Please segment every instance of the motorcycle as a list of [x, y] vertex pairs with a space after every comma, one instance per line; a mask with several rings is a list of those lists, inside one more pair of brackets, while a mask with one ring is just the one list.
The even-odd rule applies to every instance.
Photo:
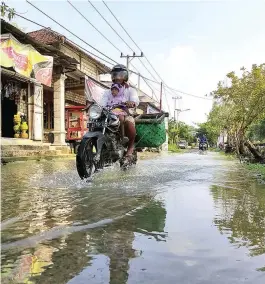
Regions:
[[206, 146], [208, 146], [206, 142], [201, 142], [199, 145], [199, 150], [202, 152], [206, 151], [208, 147]]
[[97, 103], [93, 102], [88, 109], [89, 120], [87, 126], [88, 130], [83, 137], [77, 152], [76, 159], [76, 168], [81, 179], [89, 178], [97, 171], [113, 164], [119, 161], [121, 169], [126, 169], [137, 162], [137, 152], [134, 150], [132, 158], [129, 162], [124, 158], [128, 147], [128, 138], [121, 135], [121, 124], [118, 115], [114, 113], [114, 110], [121, 110], [128, 113], [127, 105], [121, 104], [115, 105], [111, 107], [100, 107]]

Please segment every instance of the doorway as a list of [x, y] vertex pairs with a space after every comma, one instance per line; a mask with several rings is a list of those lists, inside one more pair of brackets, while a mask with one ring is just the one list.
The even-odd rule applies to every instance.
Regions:
[[1, 114], [2, 130], [1, 128], [2, 133], [2, 137], [13, 138], [14, 138], [14, 134], [15, 134], [13, 129], [14, 125], [13, 120], [14, 116], [17, 112], [17, 105], [15, 101], [16, 100], [10, 100], [9, 98], [5, 98], [2, 100], [1, 107]]

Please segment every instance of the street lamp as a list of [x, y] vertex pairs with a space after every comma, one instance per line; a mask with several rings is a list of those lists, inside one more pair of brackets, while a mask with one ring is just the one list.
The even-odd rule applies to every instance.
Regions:
[[178, 128], [179, 122], [179, 114], [182, 112], [188, 111], [191, 109], [186, 109], [182, 110], [180, 109], [175, 109], [176, 112], [177, 110], [177, 123], [176, 121], [177, 129], [177, 142], [179, 137], [178, 136], [178, 130], [179, 126]]

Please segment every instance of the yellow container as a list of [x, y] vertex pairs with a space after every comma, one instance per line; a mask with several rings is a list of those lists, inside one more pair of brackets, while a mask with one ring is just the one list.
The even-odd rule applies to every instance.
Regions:
[[27, 131], [28, 130], [28, 126], [26, 122], [22, 122], [21, 126], [20, 127], [21, 130], [23, 131], [23, 130]]

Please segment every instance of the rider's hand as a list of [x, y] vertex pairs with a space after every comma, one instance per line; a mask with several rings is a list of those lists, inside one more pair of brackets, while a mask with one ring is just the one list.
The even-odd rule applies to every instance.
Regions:
[[135, 103], [131, 101], [127, 101], [126, 104], [127, 107], [130, 108], [134, 108], [135, 107]]

